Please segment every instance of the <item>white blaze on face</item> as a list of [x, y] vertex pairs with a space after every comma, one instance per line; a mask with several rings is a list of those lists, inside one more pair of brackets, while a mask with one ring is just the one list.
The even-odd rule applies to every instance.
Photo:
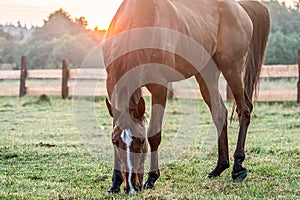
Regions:
[[122, 131], [121, 136], [121, 137], [123, 141], [126, 145], [127, 149], [126, 147], [127, 153], [127, 164], [129, 172], [128, 181], [130, 189], [129, 194], [133, 194], [135, 191], [132, 184], [131, 180], [132, 176], [132, 170], [133, 168], [130, 157], [130, 146], [133, 140], [132, 139], [132, 134], [130, 130], [128, 129], [126, 129]]

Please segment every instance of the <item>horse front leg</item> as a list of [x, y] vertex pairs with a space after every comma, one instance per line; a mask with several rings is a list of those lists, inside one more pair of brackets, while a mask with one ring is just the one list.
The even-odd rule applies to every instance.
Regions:
[[163, 86], [159, 85], [152, 84], [147, 86], [148, 89], [152, 95], [152, 100], [151, 117], [148, 129], [147, 134], [148, 141], [151, 149], [151, 159], [150, 170], [148, 174], [148, 178], [144, 185], [144, 189], [151, 189], [153, 188], [155, 183], [159, 177], [160, 176], [160, 172], [158, 162], [158, 149], [161, 142], [161, 134], [163, 117], [166, 103], [167, 93], [167, 88]]
[[148, 178], [144, 185], [144, 189], [151, 189], [153, 188], [155, 183], [159, 177], [160, 176], [160, 172], [158, 164], [158, 148], [160, 144], [161, 140], [161, 132], [160, 132], [151, 137], [147, 139], [150, 145], [151, 151], [151, 159], [150, 170], [148, 173]]
[[120, 191], [120, 186], [121, 186], [123, 182], [122, 173], [121, 175], [121, 170], [120, 161], [117, 155], [116, 156], [116, 151], [114, 148], [114, 169], [112, 177], [112, 184], [111, 188], [107, 191], [107, 195], [109, 195], [109, 196], [113, 194], [121, 192]]

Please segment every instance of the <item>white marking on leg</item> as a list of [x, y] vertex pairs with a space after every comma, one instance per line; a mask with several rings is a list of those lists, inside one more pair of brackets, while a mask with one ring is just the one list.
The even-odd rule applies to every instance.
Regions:
[[122, 131], [121, 136], [121, 137], [123, 141], [126, 145], [127, 149], [127, 164], [129, 172], [128, 181], [130, 189], [129, 194], [133, 194], [135, 191], [132, 184], [131, 180], [132, 176], [132, 170], [133, 168], [132, 163], [130, 157], [130, 146], [133, 140], [132, 139], [132, 135], [130, 130], [128, 129], [126, 129]]

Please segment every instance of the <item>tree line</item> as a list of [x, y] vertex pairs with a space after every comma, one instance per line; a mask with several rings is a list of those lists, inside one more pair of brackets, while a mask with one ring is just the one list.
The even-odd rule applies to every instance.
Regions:
[[269, 2], [268, 1], [264, 2], [269, 9], [271, 18], [271, 32], [269, 38], [266, 55], [265, 64], [297, 64], [297, 50], [300, 49], [300, 15], [299, 8], [294, 9], [285, 7], [286, 6], [280, 4], [276, 1], [273, 0]]
[[[89, 52], [100, 42], [106, 31], [99, 31], [96, 26], [94, 30], [87, 30], [88, 23], [84, 16], [73, 20], [68, 13], [61, 8], [49, 15], [48, 19], [44, 21], [43, 27], [37, 27], [29, 29], [20, 25], [16, 26], [0, 25], [0, 66], [6, 63], [14, 64], [14, 68], [19, 68], [20, 64], [20, 57], [25, 54], [28, 58], [28, 68], [35, 69], [52, 69], [60, 67], [62, 59], [67, 59], [71, 67], [78, 67]], [[300, 14], [299, 10], [288, 8], [274, 0], [264, 2], [270, 11], [271, 19], [271, 30], [266, 55], [265, 64], [295, 64], [297, 61], [297, 49], [300, 49]]]
[[48, 19], [44, 21], [44, 26], [28, 29], [20, 25], [16, 26], [0, 26], [0, 65], [6, 63], [14, 63], [15, 68], [19, 68], [20, 64], [20, 56], [25, 55], [28, 57], [27, 62], [28, 69], [53, 69], [61, 67], [61, 59], [67, 59], [70, 67], [78, 67], [89, 52], [99, 44], [105, 33], [105, 31], [97, 30], [87, 30], [88, 23], [84, 17], [81, 17], [73, 20], [68, 13], [62, 9], [59, 9], [49, 15]]

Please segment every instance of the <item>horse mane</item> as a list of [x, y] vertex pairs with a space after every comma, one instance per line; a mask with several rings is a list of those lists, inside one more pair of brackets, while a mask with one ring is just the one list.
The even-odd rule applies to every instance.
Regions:
[[246, 72], [244, 78], [244, 83], [246, 94], [249, 98], [251, 100], [255, 91], [255, 97], [257, 97], [258, 90], [258, 86], [260, 74], [264, 59], [270, 28], [270, 17], [269, 12], [266, 6], [261, 3], [257, 1], [240, 1], [239, 3], [244, 9], [248, 14], [251, 19], [253, 26], [253, 34], [249, 48], [247, 57], [245, 65], [246, 67]]

